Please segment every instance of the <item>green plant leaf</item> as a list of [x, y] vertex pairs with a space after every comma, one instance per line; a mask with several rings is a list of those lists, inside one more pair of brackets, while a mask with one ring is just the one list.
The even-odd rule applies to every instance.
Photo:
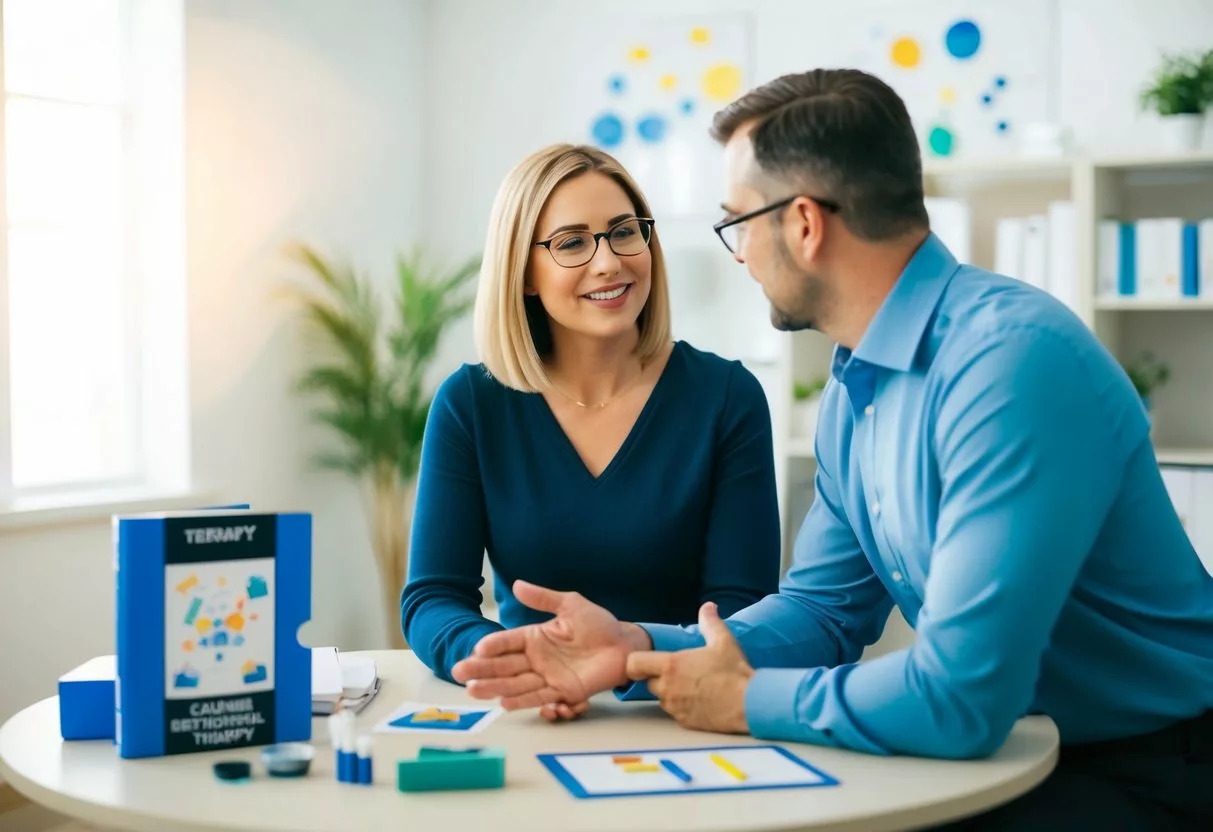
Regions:
[[429, 265], [420, 246], [396, 259], [395, 297], [385, 300], [348, 264], [331, 261], [309, 246], [295, 245], [287, 253], [311, 279], [289, 292], [299, 305], [306, 334], [315, 341], [321, 355], [294, 380], [297, 393], [313, 401], [312, 418], [326, 428], [339, 447], [315, 455], [314, 464], [358, 477], [394, 470], [401, 482], [410, 482], [416, 475], [431, 399], [424, 382], [448, 327], [471, 311], [473, 300], [464, 290], [479, 272], [480, 258], [472, 258], [447, 271]]
[[1141, 104], [1144, 109], [1153, 109], [1162, 116], [1203, 113], [1213, 102], [1213, 50], [1209, 50], [1202, 55], [1164, 54], [1151, 82], [1141, 93]]

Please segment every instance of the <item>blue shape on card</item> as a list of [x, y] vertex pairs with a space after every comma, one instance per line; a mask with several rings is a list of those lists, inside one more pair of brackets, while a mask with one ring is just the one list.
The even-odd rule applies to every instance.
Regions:
[[227, 646], [229, 639], [227, 632], [223, 631], [215, 632], [211, 639], [212, 646], [219, 647]]
[[246, 590], [249, 598], [252, 599], [266, 596], [268, 592], [267, 582], [260, 576], [254, 575], [249, 577]]
[[689, 115], [693, 113], [695, 108], [695, 103], [693, 99], [688, 98], [681, 101], [679, 108], [682, 113], [686, 115]]
[[243, 675], [243, 681], [247, 684], [253, 684], [265, 681], [267, 677], [267, 670], [265, 664], [258, 664], [254, 670]]
[[198, 672], [191, 668], [186, 667], [176, 673], [174, 677], [174, 688], [195, 688], [198, 686], [200, 677]]
[[626, 79], [621, 74], [614, 74], [608, 80], [608, 88], [611, 93], [619, 95], [625, 92], [626, 88]]
[[244, 644], [245, 640], [244, 635], [238, 634], [233, 638], [232, 642], [233, 646], [240, 646]]
[[458, 713], [458, 721], [443, 721], [431, 719], [416, 719], [420, 714], [416, 712], [404, 716], [392, 721], [391, 725], [397, 727], [406, 727], [442, 731], [468, 731], [488, 714], [488, 711], [467, 711]]

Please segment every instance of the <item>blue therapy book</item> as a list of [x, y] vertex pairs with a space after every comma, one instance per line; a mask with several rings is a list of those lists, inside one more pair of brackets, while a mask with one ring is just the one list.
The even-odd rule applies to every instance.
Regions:
[[311, 739], [311, 650], [298, 642], [298, 630], [310, 617], [311, 579], [311, 515], [306, 513], [256, 513], [249, 511], [219, 510], [114, 516], [113, 521], [117, 598], [116, 743], [120, 757], [133, 758], [227, 749]]

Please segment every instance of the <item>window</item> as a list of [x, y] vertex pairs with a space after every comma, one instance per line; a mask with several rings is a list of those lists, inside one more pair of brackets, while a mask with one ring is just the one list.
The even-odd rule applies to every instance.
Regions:
[[[179, 481], [184, 472], [184, 275], [181, 143], [181, 15], [179, 4], [162, 0], [3, 0], [3, 112], [0, 122], [3, 181], [3, 232], [0, 248], [0, 498]], [[164, 435], [180, 446], [165, 453]]]

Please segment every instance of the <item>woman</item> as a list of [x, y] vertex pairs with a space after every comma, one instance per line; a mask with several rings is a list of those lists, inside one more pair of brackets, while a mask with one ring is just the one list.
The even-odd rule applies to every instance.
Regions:
[[[557, 145], [536, 152], [508, 173], [492, 209], [474, 316], [475, 334], [481, 365], [463, 365], [436, 390], [424, 437], [412, 531], [410, 574], [401, 598], [402, 629], [415, 654], [442, 678], [489, 632], [535, 622], [544, 616], [516, 602], [509, 588], [517, 578], [581, 593], [625, 620], [692, 624], [703, 601], [715, 601], [726, 616], [777, 590], [780, 542], [769, 409], [761, 386], [743, 366], [682, 343], [672, 343], [665, 266], [648, 207], [634, 181], [612, 157], [594, 148]], [[480, 615], [484, 553], [494, 571], [500, 625]]]

